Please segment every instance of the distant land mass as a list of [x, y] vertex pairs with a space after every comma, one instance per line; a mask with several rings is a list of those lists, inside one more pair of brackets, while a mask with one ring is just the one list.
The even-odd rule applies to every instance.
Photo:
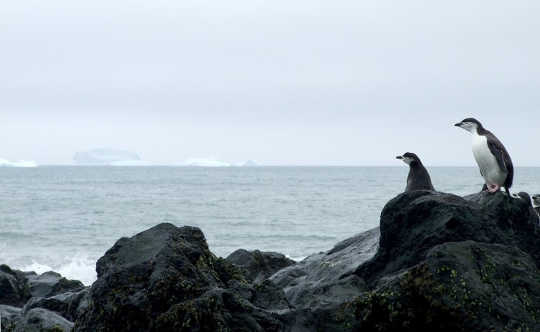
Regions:
[[129, 151], [105, 148], [95, 149], [76, 153], [73, 158], [74, 162], [78, 165], [99, 165], [122, 166], [129, 166], [148, 165], [149, 163], [141, 160], [140, 156], [137, 153]]
[[0, 167], [36, 167], [38, 166], [36, 162], [34, 161], [18, 160], [20, 161], [11, 161], [4, 159], [0, 158]]

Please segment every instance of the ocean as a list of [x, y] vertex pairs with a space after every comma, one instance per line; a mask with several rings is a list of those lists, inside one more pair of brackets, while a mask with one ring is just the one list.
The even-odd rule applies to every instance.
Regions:
[[[358, 233], [378, 226], [380, 213], [387, 201], [404, 190], [408, 169], [405, 165], [401, 167], [231, 167], [215, 168], [181, 167], [86, 167], [48, 166], [33, 168], [0, 168], [0, 264], [7, 264], [13, 268], [39, 272], [54, 270], [69, 278], [79, 280], [88, 285], [96, 279], [95, 262], [121, 237], [131, 236], [162, 222], [200, 227], [205, 234], [211, 250], [217, 255], [224, 257], [239, 248], [281, 252], [297, 261], [313, 253], [330, 249], [337, 242]], [[476, 167], [431, 167], [430, 172], [436, 190], [462, 195], [478, 192], [483, 182]], [[540, 193], [540, 168], [517, 168], [513, 192]]]

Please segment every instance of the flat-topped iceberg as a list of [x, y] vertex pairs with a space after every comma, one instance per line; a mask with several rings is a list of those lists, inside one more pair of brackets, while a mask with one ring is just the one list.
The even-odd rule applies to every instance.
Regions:
[[36, 167], [38, 166], [36, 162], [34, 161], [18, 160], [20, 161], [10, 161], [5, 159], [1, 159], [0, 157], [0, 167], [26, 167], [24, 168], [32, 167]]
[[101, 165], [124, 166], [138, 166], [142, 164], [146, 167], [149, 163], [142, 161], [138, 154], [130, 151], [111, 149], [104, 148], [102, 149], [95, 149], [76, 153], [73, 158], [75, 163], [79, 165]]
[[151, 162], [142, 160], [128, 160], [126, 161], [116, 161], [109, 164], [112, 166], [121, 166], [125, 167], [130, 166], [151, 166], [155, 165]]
[[192, 158], [185, 161], [185, 162], [181, 164], [182, 166], [203, 167], [229, 167], [232, 165], [229, 163], [217, 160], [208, 159], [202, 158]]

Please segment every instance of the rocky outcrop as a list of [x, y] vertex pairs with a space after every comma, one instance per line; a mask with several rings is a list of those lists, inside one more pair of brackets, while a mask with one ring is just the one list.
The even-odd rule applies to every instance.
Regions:
[[88, 291], [80, 281], [69, 280], [54, 272], [46, 272], [40, 275], [33, 272], [24, 272], [12, 269], [5, 265], [0, 265], [0, 311], [2, 331], [29, 332], [51, 331], [49, 332], [71, 331], [75, 321], [85, 308], [86, 299]]
[[24, 313], [18, 320], [14, 328], [14, 332], [66, 332], [71, 331], [73, 327], [73, 323], [67, 320], [61, 316], [51, 311], [40, 308], [34, 308]]
[[358, 330], [381, 331], [410, 331], [427, 330], [450, 331], [540, 331], [540, 240], [537, 223], [528, 203], [521, 199], [511, 198], [502, 193], [491, 195], [485, 192], [463, 198], [447, 194], [427, 192], [415, 192], [398, 196], [387, 204], [382, 213], [380, 248], [375, 256], [354, 272], [369, 284], [369, 290], [350, 304], [356, 309], [351, 324]]
[[226, 260], [218, 258], [209, 251], [204, 235], [198, 228], [190, 227], [177, 228], [171, 224], [160, 224], [131, 238], [120, 239], [97, 263], [98, 278], [90, 290], [88, 310], [76, 322], [75, 331], [211, 331], [234, 329], [240, 331], [278, 331], [283, 329], [283, 323], [277, 316], [268, 311], [253, 305], [237, 290], [245, 290], [245, 296], [251, 296], [249, 285], [241, 271]]
[[482, 243], [498, 243], [517, 247], [533, 256], [536, 261], [540, 261], [540, 246], [538, 245], [537, 227], [528, 204], [520, 199], [510, 198], [502, 193], [491, 195], [486, 192], [465, 197], [427, 191], [417, 191], [400, 195], [389, 202], [381, 213], [381, 235], [378, 252], [373, 259], [360, 266], [356, 274], [370, 282], [377, 281], [383, 276], [412, 266], [422, 261], [430, 249], [442, 243], [472, 240]]
[[27, 302], [23, 308], [23, 313], [24, 313], [35, 308], [43, 308], [58, 314], [70, 321], [73, 322], [87, 309], [88, 303], [88, 295], [89, 289], [85, 288], [77, 292], [68, 292], [48, 297], [33, 297]]
[[0, 304], [15, 306], [23, 306], [31, 296], [27, 281], [27, 275], [20, 271], [13, 270], [6, 265], [0, 265]]
[[19, 320], [21, 316], [21, 309], [16, 307], [5, 305], [0, 304], [0, 324], [2, 327], [3, 331], [12, 331], [15, 329], [16, 325]]
[[343, 304], [353, 300], [365, 292], [366, 286], [364, 279], [352, 274], [359, 266], [375, 254], [378, 246], [379, 228], [375, 228], [338, 243], [331, 250], [312, 255], [301, 262], [280, 271], [268, 278], [278, 286], [283, 289], [289, 302], [296, 309], [289, 313], [291, 320], [291, 327], [293, 331], [341, 331], [344, 326], [343, 317], [349, 317], [353, 315], [349, 308], [344, 308]]
[[356, 330], [379, 331], [540, 331], [540, 288], [539, 271], [531, 256], [515, 247], [471, 241], [443, 243], [429, 250], [424, 261], [396, 275], [389, 277], [372, 291], [367, 292], [354, 302], [356, 316], [358, 323]]
[[51, 271], [39, 275], [29, 274], [27, 277], [27, 281], [30, 291], [31, 297], [37, 297], [46, 298], [61, 294], [68, 292], [76, 292], [84, 289], [84, 285], [80, 281], [74, 280], [69, 280], [63, 277], [58, 273]]

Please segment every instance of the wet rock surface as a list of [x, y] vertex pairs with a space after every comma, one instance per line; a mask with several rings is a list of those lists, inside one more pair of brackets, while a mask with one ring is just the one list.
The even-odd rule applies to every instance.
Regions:
[[413, 331], [424, 330], [459, 331], [540, 331], [540, 258], [539, 254], [540, 240], [536, 219], [527, 202], [521, 199], [511, 198], [502, 193], [491, 195], [485, 192], [461, 198], [457, 196], [439, 193], [416, 192], [397, 197], [388, 203], [381, 216], [381, 232], [380, 249], [373, 258], [358, 268], [354, 273], [369, 283], [369, 290], [353, 302], [354, 312], [353, 329], [372, 331]]
[[90, 289], [89, 304], [88, 309], [76, 323], [74, 331], [208, 331], [225, 330], [245, 326], [245, 331], [283, 330], [283, 324], [279, 317], [252, 304], [233, 289], [242, 285], [249, 289], [249, 284], [240, 270], [224, 259], [218, 258], [209, 251], [204, 235], [197, 227], [176, 227], [171, 224], [160, 224], [131, 238], [120, 239], [97, 263], [98, 279]]
[[22, 306], [31, 296], [25, 273], [12, 269], [6, 265], [0, 265], [0, 304], [15, 306]]
[[84, 309], [88, 290], [80, 281], [69, 280], [54, 272], [46, 272], [40, 275], [33, 272], [25, 272], [14, 270], [3, 264], [0, 268], [0, 311], [2, 331], [31, 332], [47, 331], [48, 332], [71, 331], [75, 321]]
[[272, 275], [276, 272], [284, 268], [295, 264], [296, 262], [279, 253], [273, 252], [262, 252], [258, 250], [250, 251], [239, 249], [228, 256], [226, 260], [242, 269], [247, 280], [251, 282], [259, 283]]

